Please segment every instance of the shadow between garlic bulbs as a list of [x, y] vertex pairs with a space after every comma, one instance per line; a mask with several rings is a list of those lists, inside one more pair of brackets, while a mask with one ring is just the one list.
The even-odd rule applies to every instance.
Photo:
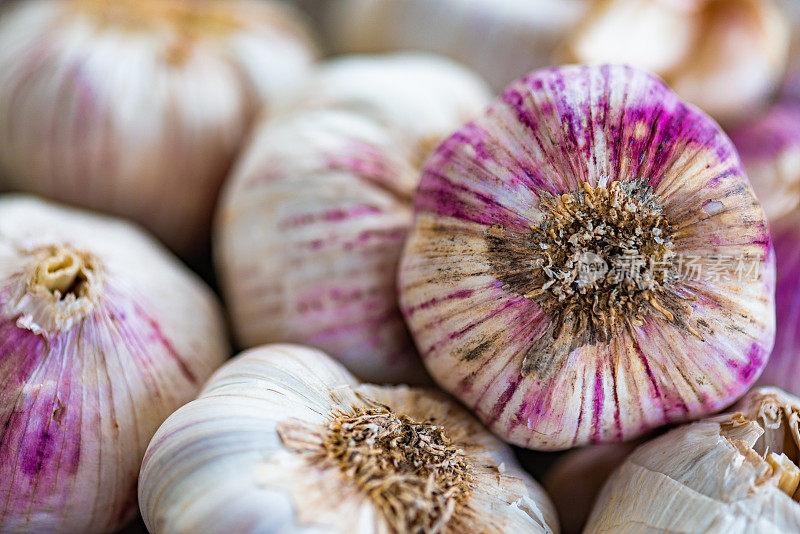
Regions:
[[341, 57], [324, 63], [295, 101], [294, 109], [262, 124], [227, 184], [220, 203], [215, 232], [215, 262], [238, 342], [245, 347], [279, 341], [302, 343], [324, 349], [360, 377], [379, 382], [420, 382], [425, 376], [397, 306], [395, 274], [404, 239], [411, 222], [411, 198], [418, 182], [420, 166], [436, 144], [467, 120], [480, 112], [488, 101], [488, 88], [474, 74], [443, 58], [419, 54]]
[[800, 426], [800, 399], [773, 388], [759, 388], [748, 393], [729, 413], [680, 427], [641, 446], [628, 457], [606, 484], [596, 503], [584, 533], [686, 533], [765, 534], [800, 531], [800, 506], [797, 501], [800, 478]]
[[496, 533], [511, 532], [554, 533], [559, 531], [552, 505], [542, 489], [518, 467], [510, 450], [454, 402], [438, 392], [401, 386], [383, 387], [359, 383], [341, 365], [317, 350], [291, 345], [270, 345], [243, 352], [216, 372], [196, 400], [179, 409], [162, 425], [148, 448], [140, 476], [139, 499], [145, 523], [153, 534], [252, 532], [423, 533]]

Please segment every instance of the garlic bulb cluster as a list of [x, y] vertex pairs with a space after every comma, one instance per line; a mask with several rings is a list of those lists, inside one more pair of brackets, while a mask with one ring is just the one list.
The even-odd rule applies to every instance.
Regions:
[[774, 341], [775, 260], [766, 219], [745, 176], [734, 147], [712, 119], [681, 100], [655, 77], [632, 68], [617, 66], [572, 66], [536, 72], [511, 86], [486, 113], [445, 140], [426, 163], [415, 200], [415, 220], [402, 257], [399, 276], [401, 308], [429, 372], [442, 387], [460, 399], [497, 434], [514, 444], [537, 449], [562, 449], [588, 443], [626, 440], [667, 422], [690, 420], [721, 409], [743, 394], [763, 370]]
[[268, 110], [281, 104], [308, 73], [314, 54], [304, 28], [282, 5], [256, 0], [30, 0], [14, 4], [0, 19], [0, 153], [0, 171], [12, 189], [33, 192], [65, 202], [131, 218], [147, 227], [176, 251], [189, 256], [207, 244], [210, 221], [218, 191], [254, 115], [264, 102]]
[[175, 412], [156, 433], [145, 456], [139, 484], [139, 499], [146, 526], [153, 533], [301, 532], [372, 533], [552, 533], [558, 530], [551, 503], [539, 486], [518, 467], [510, 450], [452, 401], [441, 394], [427, 390], [362, 384], [324, 353], [295, 345], [271, 345], [247, 351], [214, 373], [198, 398]]
[[296, 100], [296, 108], [262, 124], [223, 192], [216, 224], [215, 262], [239, 344], [247, 347], [278, 341], [301, 343], [326, 350], [361, 378], [379, 382], [417, 382], [425, 375], [396, 304], [396, 267], [411, 218], [410, 200], [419, 178], [419, 167], [434, 146], [464, 122], [482, 111], [488, 100], [488, 90], [476, 76], [444, 59], [421, 55], [401, 54], [387, 56], [344, 57], [324, 64]]
[[566, 57], [575, 62], [615, 62], [628, 64], [660, 74], [676, 92], [723, 123], [731, 124], [754, 112], [763, 104], [780, 82], [786, 64], [789, 45], [789, 28], [784, 14], [774, 0], [598, 0], [569, 38], [566, 48]]
[[136, 511], [136, 484], [141, 460], [151, 436], [172, 411], [195, 396], [211, 372], [229, 356], [222, 314], [211, 292], [149, 237], [127, 223], [47, 204], [33, 198], [12, 196], [0, 199], [0, 426], [0, 532], [110, 532], [124, 525]]
[[326, 3], [326, 20], [324, 25], [333, 49], [339, 52], [381, 52], [412, 49], [434, 52], [454, 59], [474, 69], [485, 77], [495, 89], [501, 89], [513, 80], [534, 69], [550, 65], [554, 54], [569, 29], [578, 22], [590, 4], [589, 0], [340, 0]]
[[798, 486], [800, 482], [800, 400], [773, 387], [752, 390], [730, 413], [678, 428], [641, 446], [619, 467], [605, 486], [596, 504], [584, 533], [701, 532], [735, 534], [768, 534], [800, 531], [800, 510]]

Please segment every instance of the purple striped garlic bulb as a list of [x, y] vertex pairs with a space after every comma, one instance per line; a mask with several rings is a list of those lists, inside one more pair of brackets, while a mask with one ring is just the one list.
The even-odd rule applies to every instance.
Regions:
[[692, 419], [724, 407], [741, 395], [760, 373], [773, 345], [775, 262], [766, 219], [743, 172], [733, 145], [710, 118], [681, 100], [656, 78], [634, 68], [617, 66], [573, 66], [540, 71], [513, 84], [486, 113], [445, 140], [427, 162], [415, 200], [415, 219], [401, 263], [399, 278], [401, 308], [427, 368], [437, 382], [471, 408], [494, 432], [514, 444], [537, 449], [562, 449], [588, 443], [626, 440], [668, 422]]
[[30, 197], [3, 196], [0, 200], [0, 467], [0, 532], [113, 532], [130, 520], [137, 511], [136, 484], [142, 457], [152, 435], [169, 414], [196, 395], [201, 385], [229, 354], [221, 311], [211, 291], [152, 239], [128, 223], [48, 204]]
[[326, 350], [360, 377], [379, 382], [416, 382], [425, 376], [396, 303], [396, 268], [411, 219], [411, 198], [418, 181], [420, 166], [433, 147], [467, 120], [481, 112], [489, 100], [486, 86], [473, 74], [447, 60], [430, 56], [401, 54], [386, 56], [344, 57], [323, 65], [297, 100], [297, 108], [263, 124], [234, 171], [223, 195], [216, 224], [215, 261], [238, 342], [245, 347], [279, 341], [301, 343]]
[[161, 426], [148, 447], [139, 482], [139, 499], [145, 524], [152, 533], [230, 533], [443, 534], [558, 533], [558, 525], [551, 503], [541, 487], [520, 468], [510, 450], [453, 400], [437, 391], [399, 386], [380, 386], [360, 383], [338, 363], [320, 351], [294, 345], [269, 345], [246, 351], [219, 369], [210, 379], [197, 399], [180, 408]]
[[135, 219], [180, 254], [191, 255], [207, 246], [211, 218], [217, 194], [255, 114], [264, 104], [269, 112], [280, 105], [309, 72], [314, 53], [304, 27], [280, 4], [255, 0], [30, 0], [17, 3], [0, 16], [0, 153], [0, 171], [11, 189], [31, 192], [68, 203]]
[[695, 533], [763, 534], [798, 532], [800, 527], [800, 400], [776, 388], [758, 388], [751, 391], [727, 413], [679, 427], [638, 447], [613, 473], [600, 493], [585, 529], [584, 534]]

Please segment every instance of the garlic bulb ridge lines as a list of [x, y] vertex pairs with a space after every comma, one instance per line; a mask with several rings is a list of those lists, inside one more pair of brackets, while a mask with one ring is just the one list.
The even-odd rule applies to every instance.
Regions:
[[[556, 532], [552, 508], [541, 489], [518, 468], [509, 450], [442, 394], [428, 390], [360, 384], [339, 365], [320, 352], [293, 345], [272, 345], [249, 350], [215, 373], [198, 399], [180, 409], [163, 425], [151, 443], [140, 478], [140, 501], [147, 527], [158, 532], [188, 532], [202, 524], [210, 533], [234, 529], [350, 532]], [[236, 406], [236, 414], [220, 422], [215, 416]], [[236, 495], [236, 516], [222, 505], [233, 503]]]
[[135, 486], [143, 453], [158, 425], [177, 407], [192, 398], [204, 381], [228, 354], [221, 312], [210, 291], [151, 239], [129, 224], [52, 205], [27, 197], [10, 196], [0, 200], [0, 385], [0, 531], [108, 532], [122, 527], [136, 513]]
[[[587, 66], [542, 70], [512, 85], [485, 114], [443, 142], [425, 166], [415, 202], [415, 222], [400, 267], [400, 304], [424, 361], [437, 382], [472, 408], [493, 430], [515, 444], [555, 450], [589, 442], [627, 439], [669, 421], [687, 420], [725, 406], [741, 394], [762, 370], [774, 338], [775, 260], [765, 216], [748, 184], [733, 146], [710, 118], [683, 102], [655, 78], [629, 67]], [[687, 267], [701, 264], [700, 274]]]

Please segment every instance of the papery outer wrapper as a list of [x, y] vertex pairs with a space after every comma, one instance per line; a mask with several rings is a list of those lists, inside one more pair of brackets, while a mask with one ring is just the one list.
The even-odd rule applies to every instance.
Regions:
[[[128, 223], [43, 203], [33, 198], [10, 196], [0, 200], [0, 422], [0, 532], [111, 532], [123, 526], [136, 512], [136, 485], [140, 462], [152, 434], [171, 412], [195, 396], [204, 380], [230, 355], [220, 307], [209, 289], [151, 238]], [[66, 245], [93, 254], [101, 266], [102, 287], [90, 313], [67, 329], [37, 332], [36, 324], [41, 314], [11, 309], [16, 273], [29, 267], [25, 251], [47, 245]]]
[[323, 25], [333, 50], [339, 53], [370, 53], [400, 50], [425, 50], [449, 57], [475, 70], [485, 77], [496, 91], [501, 89], [513, 80], [532, 70], [553, 64], [554, 53], [565, 36], [579, 19], [591, 3], [586, 0], [340, 0], [336, 2], [326, 2], [326, 18]]
[[242, 22], [243, 28], [227, 36], [209, 35], [184, 43], [170, 27], [126, 29], [100, 27], [93, 17], [78, 11], [75, 1], [41, 0], [22, 3], [3, 15], [0, 25], [0, 154], [0, 174], [5, 175], [8, 188], [41, 194], [53, 199], [133, 219], [147, 227], [174, 250], [186, 256], [196, 254], [207, 245], [211, 217], [217, 194], [251, 122], [263, 103], [272, 112], [307, 75], [315, 52], [302, 27], [279, 6], [253, 1], [226, 3]]
[[731, 132], [731, 137], [742, 159], [748, 177], [770, 221], [775, 221], [800, 207], [800, 103], [783, 102], [774, 106], [763, 115], [742, 124]]
[[[777, 532], [797, 532], [800, 528], [800, 504], [773, 485], [764, 482], [764, 477], [769, 476], [769, 468], [763, 460], [747, 456], [720, 432], [720, 424], [727, 416], [717, 416], [711, 419], [682, 426], [637, 448], [613, 474], [600, 494], [585, 530], [585, 534], [606, 533], [624, 534], [628, 533], [701, 532], [712, 534], [771, 534]], [[800, 400], [773, 388], [757, 388], [748, 393], [739, 405], [734, 406], [728, 418], [738, 410], [747, 411], [747, 403], [763, 394], [774, 395], [800, 410]]]
[[384, 404], [396, 412], [421, 421], [433, 416], [444, 425], [446, 435], [467, 438], [463, 443], [457, 440], [465, 455], [477, 464], [502, 466], [499, 472], [489, 477], [481, 476], [467, 505], [491, 517], [508, 532], [558, 532], [557, 522], [550, 501], [539, 486], [518, 467], [510, 449], [483, 429], [472, 417], [439, 392], [401, 387], [380, 387], [360, 383], [339, 364], [317, 350], [291, 345], [269, 345], [244, 352], [214, 374], [196, 400], [181, 408], [162, 425], [150, 444], [140, 476], [139, 497], [145, 522], [151, 532], [294, 532], [389, 533], [388, 527], [368, 499], [337, 470], [321, 470], [295, 452], [286, 448], [276, 430], [276, 425], [293, 417], [313, 425], [325, 425], [335, 411], [350, 413], [366, 399]]
[[215, 262], [239, 344], [248, 348], [266, 342], [284, 341], [307, 344], [328, 351], [358, 376], [377, 382], [420, 382], [426, 378], [396, 303], [396, 267], [411, 218], [410, 201], [419, 178], [419, 166], [436, 144], [468, 119], [478, 114], [488, 101], [488, 90], [475, 75], [442, 58], [407, 54], [335, 60], [323, 66], [297, 101], [297, 108], [262, 125], [235, 170], [223, 194], [216, 223]]
[[[460, 399], [497, 434], [516, 445], [540, 449], [563, 449], [582, 444], [630, 439], [665, 423], [696, 418], [722, 408], [743, 394], [763, 369], [774, 341], [774, 257], [766, 220], [741, 167], [733, 145], [710, 118], [682, 101], [655, 77], [625, 66], [577, 66], [539, 71], [512, 85], [483, 117], [461, 129], [442, 144], [427, 162], [415, 201], [415, 221], [401, 263], [399, 280], [401, 308], [428, 370], [439, 385]], [[540, 219], [537, 191], [544, 190], [554, 194], [579, 190], [581, 181], [596, 184], [639, 179], [650, 185], [676, 230], [675, 253], [712, 263], [711, 255], [752, 255], [759, 277], [742, 285], [737, 280], [691, 279], [678, 285], [676, 291], [691, 299], [690, 324], [704, 340], [658, 317], [646, 316], [642, 326], [617, 332], [608, 342], [571, 351], [565, 361], [544, 369], [543, 379], [521, 373], [525, 354], [549, 326], [549, 318], [535, 301], [508, 291], [493, 277], [487, 257], [486, 231], [499, 223], [507, 233], [525, 233]], [[567, 333], [552, 342], [568, 344]]]
[[780, 83], [786, 65], [789, 47], [789, 26], [779, 3], [773, 0], [601, 0], [596, 2], [568, 38], [566, 47], [568, 60], [578, 63], [614, 63], [627, 64], [659, 74], [682, 98], [696, 105], [728, 127], [758, 113]]

